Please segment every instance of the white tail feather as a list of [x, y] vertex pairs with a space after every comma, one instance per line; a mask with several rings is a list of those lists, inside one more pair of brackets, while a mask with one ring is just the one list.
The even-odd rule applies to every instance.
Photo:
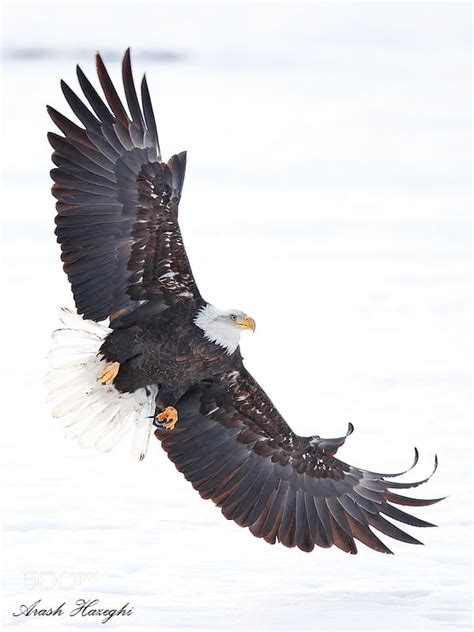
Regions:
[[137, 459], [141, 461], [145, 457], [148, 446], [153, 423], [151, 418], [142, 415], [138, 421], [135, 428], [132, 441], [132, 455]]
[[60, 308], [60, 320], [65, 327], [80, 332], [92, 333], [98, 336], [102, 339], [109, 333], [111, 332], [111, 329], [104, 325], [99, 324], [91, 320], [84, 319], [73, 310], [66, 308]]
[[87, 340], [88, 341], [102, 341], [104, 336], [102, 336], [97, 333], [93, 333], [86, 330], [82, 330], [79, 335], [76, 329], [65, 328], [61, 328], [53, 332], [52, 336], [53, 342], [57, 343], [59, 342], [62, 344], [80, 344]]
[[52, 403], [54, 416], [63, 428], [66, 437], [76, 439], [80, 447], [85, 448], [95, 447], [101, 453], [111, 450], [134, 427], [131, 451], [133, 456], [141, 461], [146, 455], [152, 428], [152, 417], [155, 409], [155, 399], [158, 389], [155, 385], [139, 389], [133, 393], [121, 393], [112, 385], [103, 385], [97, 382], [97, 378], [106, 365], [105, 361], [98, 356], [99, 349], [104, 339], [111, 330], [90, 320], [85, 320], [71, 309], [61, 308], [60, 318], [64, 328], [56, 330], [53, 334], [54, 348], [47, 354], [51, 369], [46, 376], [45, 381], [49, 390], [48, 400]]
[[102, 453], [107, 452], [114, 448], [124, 437], [129, 432], [131, 425], [135, 420], [135, 414], [130, 413], [124, 417], [118, 413], [115, 418], [110, 424], [109, 428], [101, 433], [96, 442], [96, 449]]

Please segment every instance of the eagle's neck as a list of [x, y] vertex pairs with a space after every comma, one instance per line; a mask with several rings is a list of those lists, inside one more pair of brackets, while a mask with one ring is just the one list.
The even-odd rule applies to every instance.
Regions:
[[201, 308], [195, 317], [194, 322], [204, 333], [204, 337], [208, 340], [224, 348], [229, 356], [233, 353], [239, 345], [240, 337], [240, 329], [229, 324], [219, 317], [225, 313], [212, 305], [208, 304]]

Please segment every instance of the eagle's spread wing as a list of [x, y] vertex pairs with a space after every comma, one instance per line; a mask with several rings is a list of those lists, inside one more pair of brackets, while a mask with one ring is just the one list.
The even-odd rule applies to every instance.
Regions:
[[132, 76], [129, 50], [123, 58], [122, 71], [125, 95], [130, 114], [125, 109], [110, 79], [101, 57], [97, 55], [98, 76], [108, 105], [101, 98], [78, 66], [77, 73], [80, 85], [90, 108], [62, 81], [61, 85], [66, 100], [83, 127], [77, 125], [52, 108], [48, 108], [49, 114], [65, 136], [49, 133], [49, 140], [55, 150], [52, 158], [57, 167], [50, 172], [55, 183], [52, 190], [57, 199], [56, 234], [61, 247], [64, 269], [69, 278], [78, 312], [86, 318], [101, 321], [121, 310], [133, 307], [137, 301], [158, 299], [166, 302], [196, 300], [200, 297], [185, 251], [178, 222], [178, 207], [185, 173], [186, 153], [175, 155], [166, 163], [162, 163], [155, 120], [145, 76], [141, 84], [142, 108], [139, 103]]
[[170, 458], [203, 498], [211, 499], [221, 508], [223, 515], [270, 543], [278, 541], [289, 547], [297, 546], [304, 551], [311, 551], [315, 546], [328, 547], [335, 545], [348, 553], [357, 553], [355, 539], [380, 552], [392, 553], [373, 532], [372, 528], [392, 538], [414, 544], [420, 543], [389, 521], [386, 517], [414, 526], [423, 527], [434, 526], [399, 509], [395, 505], [422, 506], [433, 504], [442, 499], [427, 500], [411, 498], [398, 494], [398, 490], [416, 487], [425, 481], [404, 484], [386, 479], [400, 474], [381, 474], [354, 467], [334, 458], [334, 454], [345, 438], [330, 440], [298, 436], [290, 428], [258, 384], [244, 368], [229, 372], [221, 382], [201, 382], [187, 392], [178, 403], [179, 421], [172, 433], [159, 429], [155, 433]]

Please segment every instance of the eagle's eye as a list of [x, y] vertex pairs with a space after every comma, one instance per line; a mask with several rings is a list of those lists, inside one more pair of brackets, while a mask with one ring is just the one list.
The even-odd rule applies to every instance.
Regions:
[[237, 320], [237, 316], [235, 314], [231, 314], [230, 317], [232, 321], [236, 321]]

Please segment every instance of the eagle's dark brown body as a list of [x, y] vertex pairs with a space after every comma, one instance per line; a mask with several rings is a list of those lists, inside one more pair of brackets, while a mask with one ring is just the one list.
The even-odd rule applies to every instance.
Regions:
[[193, 385], [205, 379], [219, 379], [229, 368], [241, 366], [241, 357], [238, 348], [230, 355], [220, 346], [206, 339], [202, 330], [194, 322], [198, 310], [203, 306], [205, 302], [195, 302], [188, 305], [179, 304], [165, 309], [150, 309], [150, 306], [135, 310], [132, 318], [117, 319], [112, 332], [106, 338], [101, 348], [101, 353], [108, 362], [120, 362], [120, 369], [114, 381], [114, 385], [120, 392], [131, 392], [150, 385], [158, 385], [157, 409], [161, 409], [168, 405], [175, 405], [181, 396]]

